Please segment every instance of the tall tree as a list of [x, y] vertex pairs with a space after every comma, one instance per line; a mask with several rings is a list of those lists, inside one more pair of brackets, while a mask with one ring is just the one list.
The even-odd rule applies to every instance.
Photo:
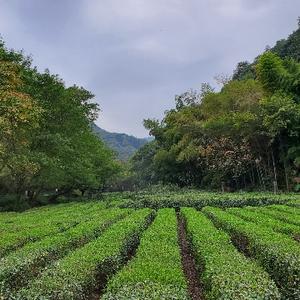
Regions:
[[0, 43], [0, 128], [1, 132], [0, 141], [0, 187], [11, 193], [15, 193], [22, 197], [27, 190], [28, 199], [32, 204], [36, 203], [39, 193], [43, 191], [50, 191], [53, 195], [50, 200], [55, 201], [58, 196], [73, 189], [80, 189], [83, 193], [89, 189], [101, 189], [107, 180], [120, 170], [113, 153], [92, 132], [91, 124], [97, 117], [99, 110], [98, 105], [92, 102], [93, 94], [81, 87], [74, 86], [66, 87], [63, 80], [47, 71], [41, 73], [31, 66], [31, 59], [26, 57], [21, 53], [6, 49], [3, 43]]

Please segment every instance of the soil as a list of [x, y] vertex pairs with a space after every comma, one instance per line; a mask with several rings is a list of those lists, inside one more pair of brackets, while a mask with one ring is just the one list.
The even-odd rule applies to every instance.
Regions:
[[178, 232], [179, 242], [181, 253], [183, 269], [185, 275], [187, 279], [189, 293], [192, 300], [204, 300], [203, 294], [203, 290], [196, 267], [196, 263], [190, 248], [187, 238], [185, 222], [177, 211], [178, 225]]
[[[99, 273], [98, 275], [97, 273], [97, 278], [96, 283], [97, 281], [97, 286], [93, 291], [88, 297], [89, 300], [99, 300], [105, 289], [107, 283], [110, 277], [105, 274]], [[124, 259], [123, 264], [126, 265], [132, 258], [135, 254], [138, 247], [138, 240], [128, 251], [124, 257]], [[113, 273], [117, 272], [117, 270], [116, 269]], [[109, 275], [112, 276], [113, 274]]]
[[249, 242], [247, 237], [243, 235], [239, 234], [232, 234], [231, 236], [231, 240], [234, 246], [242, 253], [247, 257], [251, 257], [251, 254], [249, 248]]

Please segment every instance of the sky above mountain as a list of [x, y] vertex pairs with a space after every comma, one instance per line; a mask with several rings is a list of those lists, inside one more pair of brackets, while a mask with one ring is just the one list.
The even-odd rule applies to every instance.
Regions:
[[50, 72], [59, 74], [65, 81], [67, 85], [77, 84], [83, 86], [95, 94], [95, 99], [100, 105], [102, 111], [96, 123], [107, 130], [131, 134], [141, 137], [148, 135], [141, 122], [145, 118], [161, 118], [164, 111], [174, 106], [174, 96], [192, 88], [197, 90], [202, 82], [209, 82], [214, 85], [214, 76], [218, 74], [230, 75], [239, 61], [251, 60], [265, 49], [267, 45], [273, 45], [278, 39], [285, 38], [297, 27], [297, 19], [300, 14], [300, 0], [294, 0], [69, 0], [0, 0], [0, 33], [8, 48], [24, 49], [25, 54], [31, 54], [35, 65], [41, 70], [49, 68]]

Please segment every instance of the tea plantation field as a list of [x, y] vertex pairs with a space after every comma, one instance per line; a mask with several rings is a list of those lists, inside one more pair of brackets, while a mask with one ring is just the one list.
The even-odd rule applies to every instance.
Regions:
[[240, 299], [300, 299], [300, 201], [297, 195], [276, 196], [271, 194], [260, 195], [250, 194], [220, 194], [187, 192], [160, 194], [110, 194], [100, 201], [80, 202], [41, 207], [20, 213], [12, 212], [0, 212], [0, 299], [101, 299], [105, 300], [130, 299]]

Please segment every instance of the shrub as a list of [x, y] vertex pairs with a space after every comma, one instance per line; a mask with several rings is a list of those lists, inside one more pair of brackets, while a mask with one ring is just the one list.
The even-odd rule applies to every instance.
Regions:
[[111, 210], [95, 209], [92, 215], [90, 215], [91, 219], [80, 224], [64, 232], [51, 236], [45, 238], [40, 241], [26, 244], [24, 247], [12, 253], [4, 258], [0, 261], [0, 298], [10, 294], [14, 290], [22, 286], [35, 276], [39, 274], [45, 266], [65, 255], [72, 250], [96, 238], [110, 225], [117, 220], [123, 217], [129, 213], [129, 211], [117, 209]]
[[288, 236], [274, 231], [269, 228], [266, 228], [244, 220], [220, 209], [208, 207], [202, 210], [214, 221], [216, 225], [228, 231], [231, 235], [237, 246], [247, 254], [257, 259], [260, 264], [267, 270], [278, 286], [283, 297], [283, 299], [300, 299], [300, 250], [299, 243], [295, 241]]
[[112, 278], [108, 284], [107, 293], [101, 299], [105, 300], [114, 299], [148, 299], [189, 299], [187, 289], [187, 284], [182, 270], [181, 257], [178, 243], [177, 222], [175, 211], [171, 209], [160, 209], [156, 218], [148, 230], [143, 234], [140, 245], [135, 256], [126, 267], [121, 270], [117, 275]]
[[81, 222], [90, 218], [89, 212], [99, 206], [95, 204], [66, 206], [63, 210], [63, 207], [46, 210], [39, 211], [38, 209], [31, 212], [19, 214], [17, 216], [7, 217], [0, 225], [0, 230], [3, 234], [0, 240], [0, 258], [6, 255], [10, 252], [25, 245], [26, 243], [40, 240], [45, 237], [65, 231]]
[[[226, 210], [226, 211], [233, 214], [238, 216], [248, 221], [256, 223], [256, 224], [264, 227], [268, 227], [274, 230], [275, 231], [283, 233], [290, 235], [296, 239], [300, 238], [300, 227], [293, 224], [288, 223], [275, 218], [271, 216], [265, 215], [258, 210], [252, 209], [234, 208], [230, 208]], [[278, 216], [282, 213], [278, 211]]]
[[112, 274], [122, 266], [126, 257], [128, 252], [136, 245], [141, 234], [149, 222], [153, 212], [149, 209], [143, 209], [135, 212], [124, 219], [114, 224], [97, 239], [76, 250], [57, 262], [53, 267], [48, 270], [39, 278], [26, 288], [20, 290], [15, 297], [18, 299], [63, 299], [67, 300], [72, 299], [84, 299], [97, 285], [97, 278], [104, 279]]
[[[282, 221], [286, 223], [294, 224], [298, 226], [300, 226], [300, 214], [295, 213], [293, 214], [290, 213], [290, 212], [283, 210], [278, 210], [278, 207], [268, 206], [268, 207], [259, 208], [259, 210], [258, 211], [270, 217], [270, 216], [274, 218]], [[254, 208], [248, 208], [249, 210], [251, 209], [252, 210]]]
[[241, 254], [232, 244], [230, 238], [224, 231], [216, 229], [210, 220], [202, 213], [190, 208], [183, 208], [181, 211], [186, 223], [187, 231], [194, 255], [195, 255], [200, 276], [204, 286], [204, 296], [206, 300], [213, 299], [259, 299], [263, 300], [272, 299], [280, 299], [280, 295], [275, 284], [261, 267]]

